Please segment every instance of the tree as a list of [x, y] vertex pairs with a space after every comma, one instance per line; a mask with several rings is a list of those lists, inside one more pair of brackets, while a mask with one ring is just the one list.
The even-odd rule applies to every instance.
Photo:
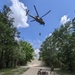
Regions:
[[[40, 52], [41, 50], [40, 55], [45, 62], [46, 60], [46, 64], [50, 65], [51, 64], [52, 64], [56, 66], [58, 65], [59, 66], [62, 68], [70, 70], [72, 72], [74, 69], [75, 61], [75, 57], [74, 59], [75, 55], [75, 31], [70, 31], [73, 30], [69, 27], [72, 27], [70, 25], [72, 24], [71, 20], [70, 22], [65, 23], [67, 24], [61, 25], [62, 26], [58, 29], [55, 29], [55, 30], [50, 37], [46, 38], [46, 39], [42, 44], [40, 48]], [[55, 65], [55, 62], [59, 64], [57, 64]], [[73, 22], [74, 25], [74, 20]]]
[[53, 36], [51, 36], [47, 38], [43, 43], [40, 48], [40, 58], [42, 58], [43, 62], [44, 60], [47, 66], [51, 66], [51, 65], [56, 63], [57, 62], [56, 55], [56, 51], [55, 46], [52, 40], [53, 40]]
[[8, 7], [5, 5], [2, 12], [0, 12], [0, 68], [10, 67], [14, 67], [16, 64], [16, 60], [18, 59], [14, 56], [16, 56], [18, 52], [17, 53], [18, 45], [18, 44], [16, 40], [15, 41], [15, 37], [18, 37], [15, 35], [18, 35], [18, 33], [17, 29], [13, 26], [12, 21], [13, 23], [13, 19], [10, 19], [10, 21], [7, 15], [8, 15], [8, 11], [9, 13], [10, 11], [9, 7]]
[[28, 63], [27, 62], [32, 60], [33, 58], [33, 54], [34, 50], [30, 44], [31, 43], [29, 43], [25, 41], [22, 41], [22, 39], [19, 43], [19, 47], [20, 51], [19, 54], [20, 52], [19, 56], [19, 60], [18, 64], [20, 65], [24, 65]]

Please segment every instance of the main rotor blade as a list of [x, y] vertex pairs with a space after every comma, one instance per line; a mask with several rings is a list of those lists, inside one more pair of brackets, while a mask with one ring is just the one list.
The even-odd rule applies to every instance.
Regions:
[[32, 22], [36, 20], [34, 20], [29, 21]]
[[41, 17], [41, 18], [45, 16], [52, 11], [50, 9], [47, 13], [42, 16]]
[[37, 16], [39, 16], [38, 12], [37, 11], [36, 6], [34, 4], [34, 8], [36, 12]]

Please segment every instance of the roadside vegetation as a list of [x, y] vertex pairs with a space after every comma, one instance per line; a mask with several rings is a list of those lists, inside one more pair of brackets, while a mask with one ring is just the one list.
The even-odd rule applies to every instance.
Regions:
[[[63, 25], [62, 25], [57, 29], [55, 29], [51, 36], [47, 37], [43, 43], [42, 43], [40, 48], [40, 52], [39, 55], [40, 53], [40, 58], [39, 59], [43, 60], [46, 64], [47, 66], [51, 67], [52, 64], [55, 68], [60, 68], [62, 70], [66, 71], [70, 71], [72, 74], [75, 70], [75, 17], [73, 20], [68, 22]], [[66, 74], [60, 74], [63, 75], [68, 75]]]
[[[11, 14], [9, 13], [12, 13], [10, 9], [5, 5], [3, 9], [3, 10], [0, 11], [0, 72], [1, 70], [6, 68], [7, 71], [7, 68], [9, 68], [8, 70], [11, 72], [13, 71], [9, 70], [11, 68], [14, 68], [18, 66], [26, 65], [28, 61], [31, 61], [33, 59], [34, 49], [33, 49], [31, 44], [26, 41], [22, 40], [17, 40], [14, 38], [20, 38], [20, 31], [19, 33], [16, 27], [15, 28], [13, 24], [14, 20], [13, 18], [10, 18], [7, 16]], [[15, 71], [19, 71], [20, 73], [21, 69], [19, 69]], [[4, 75], [8, 75], [9, 74], [4, 74]], [[22, 69], [22, 71], [24, 70], [26, 69]], [[7, 73], [9, 73], [8, 71]], [[11, 75], [13, 74], [10, 74]]]
[[30, 68], [18, 67], [16, 68], [11, 68], [1, 69], [0, 71], [0, 75], [20, 75], [24, 72]]
[[55, 70], [55, 72], [59, 75], [75, 75], [75, 72], [66, 71], [62, 70]]

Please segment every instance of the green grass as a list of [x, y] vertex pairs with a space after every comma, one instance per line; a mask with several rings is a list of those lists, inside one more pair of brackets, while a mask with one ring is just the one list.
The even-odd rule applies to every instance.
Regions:
[[67, 71], [59, 70], [55, 70], [55, 72], [59, 75], [75, 75], [75, 72], [73, 73]]
[[27, 68], [18, 67], [18, 68], [5, 69], [0, 70], [0, 75], [20, 75], [27, 70], [29, 69]]

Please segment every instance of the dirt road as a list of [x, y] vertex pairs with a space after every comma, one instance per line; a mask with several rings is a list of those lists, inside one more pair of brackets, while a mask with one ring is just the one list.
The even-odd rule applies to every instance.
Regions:
[[41, 69], [44, 71], [48, 72], [48, 75], [50, 75], [50, 73], [49, 68], [43, 67], [32, 67], [24, 73], [21, 75], [37, 75], [38, 70]]
[[[44, 63], [40, 61], [36, 60], [33, 61], [29, 63], [28, 62], [28, 66], [31, 68], [29, 69], [21, 75], [37, 75], [38, 70], [41, 69], [43, 70], [41, 71], [45, 71], [48, 72], [48, 75], [52, 75], [54, 74], [50, 74], [50, 68], [46, 67], [44, 67]], [[56, 73], [55, 75], [57, 75]]]

